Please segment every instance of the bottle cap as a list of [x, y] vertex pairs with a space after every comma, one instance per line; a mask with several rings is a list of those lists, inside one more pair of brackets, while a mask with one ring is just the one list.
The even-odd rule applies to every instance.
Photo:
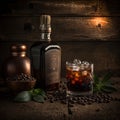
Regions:
[[44, 25], [42, 24], [46, 25], [50, 25], [51, 23], [51, 16], [49, 15], [41, 15], [40, 18], [40, 25]]
[[51, 16], [49, 15], [41, 15], [40, 18], [40, 27], [39, 28], [42, 33], [51, 33]]

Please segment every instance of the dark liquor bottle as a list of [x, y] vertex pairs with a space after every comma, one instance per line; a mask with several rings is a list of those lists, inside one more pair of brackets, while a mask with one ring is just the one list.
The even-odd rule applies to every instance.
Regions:
[[61, 49], [59, 45], [55, 44], [52, 42], [50, 37], [51, 33], [51, 17], [48, 15], [41, 15], [40, 20], [40, 37], [41, 37], [40, 41], [34, 44], [31, 48], [31, 55], [33, 71], [34, 76], [37, 80], [37, 87], [40, 87], [44, 89], [45, 90], [54, 90], [59, 88], [59, 85], [61, 77]]

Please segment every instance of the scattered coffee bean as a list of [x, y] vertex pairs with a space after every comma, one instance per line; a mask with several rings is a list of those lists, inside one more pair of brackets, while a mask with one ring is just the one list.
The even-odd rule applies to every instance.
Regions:
[[70, 103], [67, 105], [70, 107], [74, 107], [74, 105]]
[[83, 101], [83, 104], [81, 101], [81, 105], [86, 105]]
[[72, 104], [77, 103], [73, 100], [70, 100], [68, 101]]
[[50, 99], [50, 103], [54, 103], [54, 99]]
[[78, 97], [73, 97], [73, 100], [76, 101], [78, 100]]
[[62, 100], [61, 103], [66, 104], [67, 104], [67, 101], [66, 100]]
[[37, 80], [31, 76], [27, 75], [28, 74], [21, 73], [21, 74], [13, 76], [14, 77], [8, 77], [7, 80], [14, 81], [28, 81]]
[[68, 114], [72, 115], [72, 111], [68, 106]]
[[93, 103], [89, 102], [86, 104], [90, 105]]
[[94, 111], [98, 112], [100, 111], [100, 110], [99, 108]]
[[87, 102], [89, 101], [86, 99], [84, 99], [85, 104]]

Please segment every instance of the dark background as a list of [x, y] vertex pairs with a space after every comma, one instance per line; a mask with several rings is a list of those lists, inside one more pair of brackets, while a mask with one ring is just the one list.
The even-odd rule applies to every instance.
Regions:
[[[27, 55], [30, 56], [29, 53], [30, 46], [35, 42], [40, 40], [40, 34], [39, 27], [40, 23], [39, 18], [41, 14], [50, 14], [52, 17], [52, 40], [56, 42], [61, 46], [62, 50], [62, 77], [65, 77], [65, 61], [73, 60], [75, 58], [88, 61], [94, 63], [94, 69], [96, 74], [102, 75], [110, 71], [115, 76], [120, 77], [120, 49], [119, 51], [120, 43], [120, 9], [119, 4], [120, 6], [120, 0], [5, 0], [0, 2], [0, 80], [3, 84], [2, 71], [3, 71], [2, 66], [5, 60], [10, 54], [9, 47], [14, 43], [25, 43], [28, 47]], [[26, 28], [26, 24], [28, 25]]]

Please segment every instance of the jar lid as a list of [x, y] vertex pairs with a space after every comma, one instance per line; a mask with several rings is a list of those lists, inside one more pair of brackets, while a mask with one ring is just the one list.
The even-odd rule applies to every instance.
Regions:
[[26, 51], [27, 50], [27, 46], [23, 44], [16, 44], [11, 46], [11, 51], [13, 52], [16, 51], [14, 52], [19, 52]]

